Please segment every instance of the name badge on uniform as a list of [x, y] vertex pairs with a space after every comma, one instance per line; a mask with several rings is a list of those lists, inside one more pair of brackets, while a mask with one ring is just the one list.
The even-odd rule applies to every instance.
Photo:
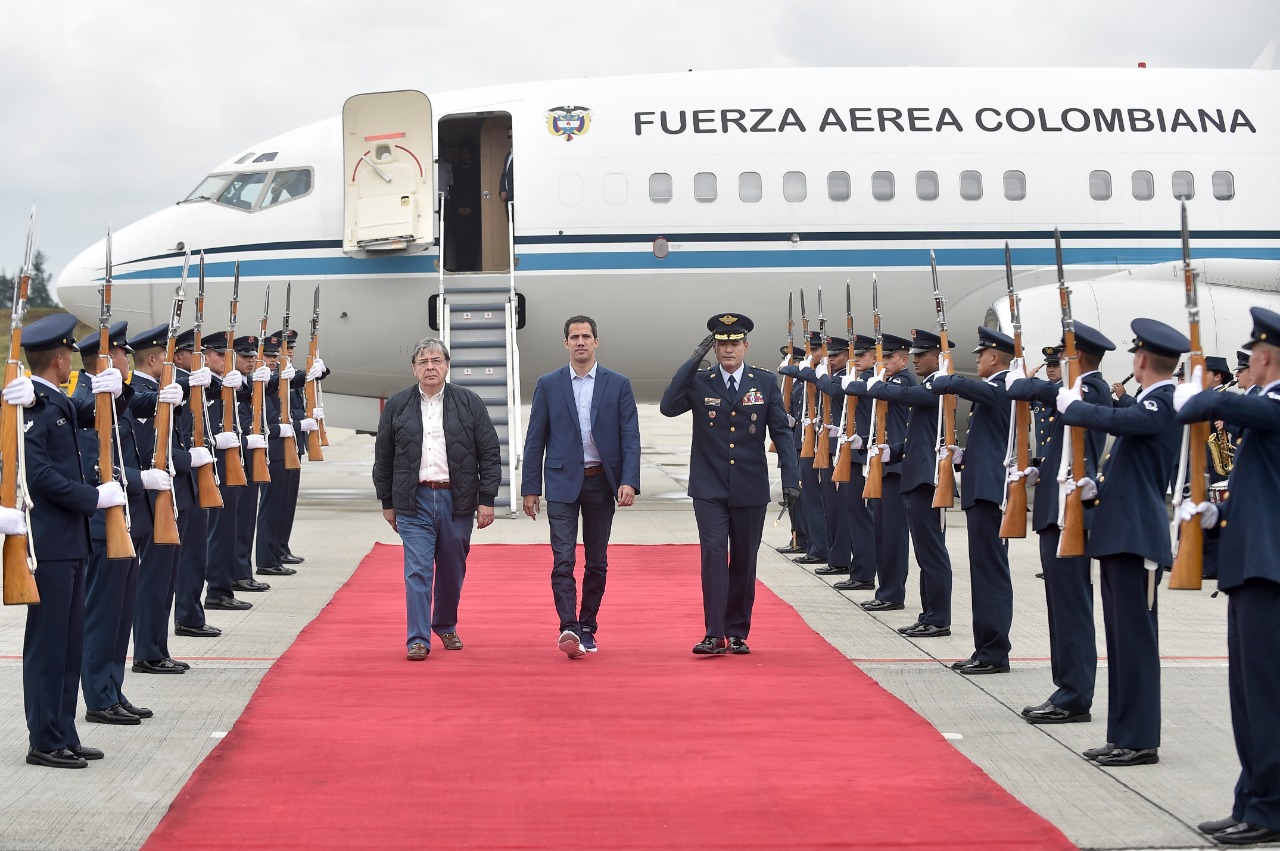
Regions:
[[704, 405], [711, 407], [719, 407], [721, 400], [717, 397], [704, 397]]
[[744, 395], [742, 402], [743, 406], [754, 405], [760, 405], [764, 404], [764, 398], [758, 389], [754, 388]]

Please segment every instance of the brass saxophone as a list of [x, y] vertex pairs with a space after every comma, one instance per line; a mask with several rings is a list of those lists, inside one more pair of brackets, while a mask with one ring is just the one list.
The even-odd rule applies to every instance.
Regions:
[[[1207, 442], [1211, 460], [1216, 474], [1223, 476], [1229, 476], [1233, 469], [1235, 449], [1230, 436], [1226, 433], [1224, 424], [1219, 424], [1214, 429]], [[1234, 379], [1232, 381], [1214, 388], [1214, 392], [1225, 392], [1231, 386], [1236, 383]]]

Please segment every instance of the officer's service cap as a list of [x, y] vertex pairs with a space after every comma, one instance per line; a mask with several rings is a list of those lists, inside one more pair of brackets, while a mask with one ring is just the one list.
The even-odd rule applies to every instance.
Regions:
[[754, 323], [746, 316], [733, 312], [714, 315], [707, 322], [707, 327], [717, 341], [743, 340], [754, 327]]
[[282, 339], [278, 332], [265, 338], [264, 343], [264, 355], [280, 355]]
[[139, 351], [151, 348], [167, 346], [169, 329], [169, 325], [167, 323], [147, 330], [133, 337], [129, 342], [129, 346], [135, 351]]
[[803, 358], [806, 353], [805, 349], [801, 347], [790, 345], [782, 345], [779, 350], [780, 354], [794, 358]]
[[190, 351], [194, 350], [194, 342], [195, 332], [193, 328], [182, 332], [176, 337], [175, 344], [176, 351]]
[[853, 343], [853, 350], [855, 354], [862, 354], [868, 351], [874, 350], [876, 344], [874, 336], [861, 334], [856, 334]]
[[882, 336], [882, 349], [885, 354], [902, 350], [907, 350], [911, 348], [911, 342], [907, 339], [894, 334], [884, 333]]
[[1049, 366], [1056, 366], [1060, 364], [1062, 348], [1058, 346], [1046, 346], [1041, 348], [1041, 353], [1045, 364]]
[[63, 346], [77, 349], [73, 334], [78, 319], [67, 312], [47, 316], [27, 325], [22, 331], [22, 347], [29, 352], [34, 352], [52, 350]]
[[810, 331], [808, 340], [810, 347], [814, 349], [820, 348], [822, 344], [822, 335], [820, 331]]
[[[127, 321], [121, 321], [112, 324], [109, 329], [109, 348], [124, 348], [126, 352], [133, 352], [127, 341]], [[80, 340], [76, 346], [83, 356], [87, 358], [99, 355], [100, 331], [95, 331]]]
[[1250, 353], [1246, 351], [1237, 351], [1237, 371], [1249, 368], [1250, 363]]
[[212, 334], [202, 335], [202, 348], [218, 351], [224, 351], [227, 346], [227, 331], [220, 331]]
[[1219, 373], [1223, 375], [1224, 381], [1230, 378], [1231, 372], [1227, 361], [1224, 357], [1214, 356], [1207, 356], [1205, 359], [1205, 367], [1206, 371]]
[[828, 338], [827, 349], [829, 354], [833, 354], [845, 352], [849, 351], [849, 340], [842, 338], [833, 336]]
[[[298, 340], [298, 332], [296, 328], [290, 328], [288, 334], [288, 341], [291, 346]], [[272, 332], [271, 337], [282, 339], [284, 338], [284, 331], [283, 329]]]
[[236, 337], [233, 343], [233, 349], [237, 354], [246, 355], [257, 355], [259, 338], [255, 335], [246, 335], [244, 336]]
[[1076, 321], [1074, 324], [1076, 344], [1079, 351], [1101, 357], [1107, 352], [1115, 350], [1115, 344], [1098, 330], [1084, 323]]
[[979, 337], [978, 345], [972, 352], [979, 353], [987, 349], [993, 349], [1010, 354], [1014, 354], [1014, 342], [1012, 338], [998, 331], [980, 325], [977, 329]]
[[1139, 318], [1131, 321], [1131, 328], [1134, 334], [1134, 344], [1130, 352], [1144, 351], [1160, 356], [1176, 358], [1190, 350], [1190, 343], [1186, 336], [1167, 324], [1149, 318]]
[[1242, 348], [1251, 349], [1258, 343], [1263, 343], [1275, 346], [1280, 346], [1280, 314], [1260, 307], [1254, 307], [1250, 309], [1254, 323], [1251, 333], [1251, 338]]
[[[911, 333], [912, 343], [909, 353], [914, 355], [941, 349], [941, 339], [939, 335], [925, 329], [912, 329]], [[954, 341], [948, 340], [949, 349], [955, 347]]]

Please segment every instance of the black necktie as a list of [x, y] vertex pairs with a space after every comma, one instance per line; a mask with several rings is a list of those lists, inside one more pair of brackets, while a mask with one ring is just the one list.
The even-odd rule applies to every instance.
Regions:
[[736, 393], [736, 382], [734, 376], [730, 375], [728, 378], [728, 386], [731, 393]]

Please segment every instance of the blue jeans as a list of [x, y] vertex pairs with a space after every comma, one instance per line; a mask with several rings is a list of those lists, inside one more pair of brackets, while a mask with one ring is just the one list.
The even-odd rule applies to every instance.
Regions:
[[[430, 632], [441, 634], [456, 631], [459, 599], [464, 578], [473, 520], [471, 516], [454, 516], [451, 492], [419, 485], [416, 496], [417, 512], [413, 515], [397, 513], [397, 526], [405, 548], [405, 575], [408, 632], [406, 648], [417, 642], [430, 646]], [[433, 591], [436, 605], [433, 613]]]

